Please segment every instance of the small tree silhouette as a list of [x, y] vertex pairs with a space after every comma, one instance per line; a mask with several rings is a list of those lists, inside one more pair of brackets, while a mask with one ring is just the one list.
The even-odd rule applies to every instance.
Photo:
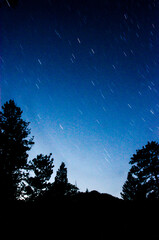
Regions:
[[77, 193], [78, 189], [79, 188], [74, 185], [70, 183], [68, 183], [67, 172], [67, 167], [66, 169], [65, 164], [66, 163], [62, 162], [59, 169], [58, 170], [56, 174], [55, 181], [53, 184], [53, 188], [56, 195], [58, 196], [71, 195]]

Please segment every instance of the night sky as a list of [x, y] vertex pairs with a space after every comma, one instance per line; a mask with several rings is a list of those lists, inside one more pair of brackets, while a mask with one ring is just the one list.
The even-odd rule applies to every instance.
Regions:
[[41, 153], [46, 154], [53, 153], [55, 167], [52, 179], [53, 181], [57, 169], [64, 160], [68, 169], [68, 177], [70, 182], [77, 185], [82, 192], [86, 189], [109, 193], [115, 196], [119, 196], [128, 173], [130, 157], [140, 148], [149, 141], [158, 141], [159, 133], [159, 21], [159, 0], [130, 0], [126, 1], [114, 0], [75, 1], [34, 0], [30, 1], [20, 0], [17, 6], [12, 8], [8, 1], [2, 1], [0, 12], [0, 75], [1, 101], [3, 105], [8, 99], [14, 99], [17, 105], [23, 109], [23, 119], [32, 123], [30, 125], [35, 142], [30, 155], [30, 159]]

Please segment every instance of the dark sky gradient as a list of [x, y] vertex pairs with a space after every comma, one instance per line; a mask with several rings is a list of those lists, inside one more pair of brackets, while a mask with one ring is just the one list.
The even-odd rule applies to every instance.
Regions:
[[101, 1], [69, 1], [37, 0], [29, 1], [19, 0], [18, 7], [12, 8], [5, 4], [0, 8], [0, 69], [2, 104], [11, 98], [24, 110], [23, 118], [31, 122], [32, 133], [35, 137], [35, 145], [32, 150], [30, 158], [39, 153], [48, 153], [52, 152], [55, 159], [55, 171], [59, 166], [62, 160], [68, 168], [68, 175], [70, 182], [77, 184], [81, 191], [96, 189], [102, 192], [107, 192], [118, 197], [126, 179], [129, 168], [129, 163], [130, 158], [136, 150], [152, 140], [158, 141], [159, 133], [159, 7], [159, 1], [155, 0]]

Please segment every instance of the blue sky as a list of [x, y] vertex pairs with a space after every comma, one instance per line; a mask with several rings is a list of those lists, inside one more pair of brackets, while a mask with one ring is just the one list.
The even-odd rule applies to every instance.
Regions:
[[140, 148], [149, 141], [154, 140], [158, 141], [159, 131], [158, 115], [159, 111], [159, 86], [158, 79], [159, 73], [158, 50], [157, 46], [158, 38], [158, 2], [144, 1], [104, 1], [87, 1], [82, 4], [79, 0], [74, 2], [68, 1], [36, 1], [28, 2], [21, 0], [16, 8], [11, 9], [8, 5], [0, 8], [1, 31], [0, 64], [1, 68], [0, 73], [2, 104], [9, 99], [14, 99], [18, 106], [22, 107], [24, 119], [31, 122], [30, 126], [35, 137], [35, 144], [30, 155], [30, 159], [40, 153], [48, 154], [52, 151], [55, 166], [53, 178], [62, 160], [67, 164], [69, 181], [74, 184], [76, 182], [81, 191], [96, 189], [101, 192], [106, 192], [119, 197], [122, 187], [126, 179], [129, 166], [130, 157], [135, 153], [136, 149]]

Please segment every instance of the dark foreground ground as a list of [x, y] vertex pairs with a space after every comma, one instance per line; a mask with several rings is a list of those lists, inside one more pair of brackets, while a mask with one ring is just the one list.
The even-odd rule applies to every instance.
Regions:
[[4, 234], [5, 239], [9, 237], [21, 239], [25, 238], [34, 239], [82, 239], [95, 239], [99, 240], [114, 239], [145, 239], [159, 239], [159, 201], [131, 202], [126, 202], [106, 194], [100, 194], [94, 191], [90, 193], [80, 193], [79, 195], [72, 197], [53, 199], [36, 203], [24, 203], [20, 202], [12, 203], [6, 203], [1, 204], [1, 235]]

